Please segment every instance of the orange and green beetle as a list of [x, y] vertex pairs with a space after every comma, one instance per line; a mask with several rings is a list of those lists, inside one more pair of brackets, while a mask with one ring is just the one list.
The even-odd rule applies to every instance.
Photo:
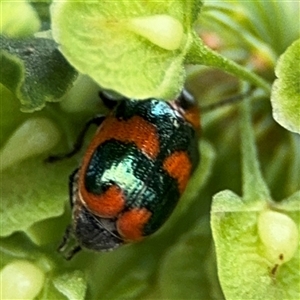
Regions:
[[[105, 251], [112, 250], [126, 243], [138, 241], [158, 230], [165, 222], [172, 212], [186, 187], [188, 181], [199, 162], [198, 142], [200, 127], [200, 116], [198, 107], [193, 97], [184, 90], [177, 99], [169, 102], [153, 98], [145, 100], [122, 99], [107, 116], [95, 119], [99, 126], [95, 135], [87, 149], [80, 166], [70, 177], [70, 195], [72, 208], [73, 220], [71, 227], [67, 231], [61, 249], [65, 249], [70, 239], [70, 235], [74, 235], [77, 245], [67, 254], [70, 259], [81, 247], [96, 251]], [[105, 93], [101, 93], [104, 100], [108, 100]]]

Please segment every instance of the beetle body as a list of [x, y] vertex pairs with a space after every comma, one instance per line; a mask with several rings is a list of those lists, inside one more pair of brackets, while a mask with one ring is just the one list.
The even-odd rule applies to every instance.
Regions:
[[156, 99], [150, 99], [142, 101], [134, 100], [123, 100], [113, 109], [100, 125], [85, 154], [80, 167], [71, 178], [71, 199], [73, 210], [73, 218], [72, 231], [78, 243], [82, 247], [97, 251], [112, 250], [125, 243], [137, 241], [159, 229], [171, 214], [184, 190], [191, 175], [199, 163], [198, 136], [200, 128], [200, 120], [198, 106], [191, 99], [189, 95], [183, 92], [178, 99], [168, 102]]

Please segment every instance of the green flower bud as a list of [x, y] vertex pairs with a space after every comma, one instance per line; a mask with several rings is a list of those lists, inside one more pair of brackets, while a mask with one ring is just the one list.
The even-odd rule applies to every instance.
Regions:
[[138, 35], [142, 36], [150, 41], [154, 44], [164, 49], [169, 50], [175, 50], [179, 48], [181, 44], [184, 34], [183, 27], [181, 23], [176, 19], [168, 15], [154, 15], [152, 16], [138, 17], [130, 19], [126, 25], [127, 28]]
[[32, 263], [28, 261], [22, 260], [18, 260], [10, 263], [3, 268], [0, 273], [0, 277], [2, 290], [1, 299], [32, 299], [36, 297], [40, 292], [43, 286], [45, 277], [44, 272]]
[[276, 264], [280, 265], [292, 259], [296, 252], [298, 247], [299, 241], [299, 231], [297, 227], [295, 222], [288, 216], [282, 213], [274, 211], [268, 210], [261, 213], [258, 219], [258, 230], [260, 239], [263, 244], [266, 256], [270, 261]]

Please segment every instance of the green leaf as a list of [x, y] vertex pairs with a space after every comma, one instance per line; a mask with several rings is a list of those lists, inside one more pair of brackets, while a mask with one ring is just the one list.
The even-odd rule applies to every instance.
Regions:
[[25, 259], [33, 261], [40, 257], [41, 253], [33, 243], [22, 233], [18, 232], [13, 235], [9, 236], [10, 237], [1, 238], [0, 248], [1, 254], [1, 263], [8, 263], [13, 259]]
[[52, 1], [50, 0], [43, 0], [42, 2], [38, 2], [34, 0], [29, 1], [31, 2], [31, 6], [35, 9], [41, 21], [41, 27], [40, 31], [42, 31], [49, 30], [51, 27], [50, 9], [49, 8], [51, 4]]
[[[144, 269], [140, 267], [132, 268], [129, 265], [127, 271], [131, 272], [125, 276], [126, 272], [123, 268], [120, 273], [124, 275], [114, 283], [112, 287], [104, 291], [105, 295], [105, 299], [136, 299], [142, 295], [145, 291], [149, 285], [149, 273]], [[139, 259], [139, 266], [144, 263]], [[130, 262], [134, 261], [133, 257]], [[113, 277], [111, 281], [114, 281]]]
[[60, 134], [56, 126], [50, 119], [41, 113], [36, 113], [34, 118], [24, 118], [29, 115], [21, 114], [18, 110], [16, 99], [8, 97], [9, 93], [4, 89], [1, 110], [2, 115], [1, 122], [1, 127], [3, 135], [3, 139], [6, 143], [2, 147], [0, 153], [2, 175], [0, 184], [1, 194], [1, 207], [0, 211], [1, 225], [0, 236], [7, 236], [16, 231], [22, 231], [26, 230], [34, 223], [48, 218], [57, 216], [62, 214], [64, 210], [64, 204], [67, 199], [67, 180], [68, 176], [77, 164], [74, 160], [69, 160], [62, 164], [46, 164], [44, 160], [48, 154], [51, 147], [59, 140]]
[[168, 99], [174, 97], [182, 88], [184, 81], [185, 73], [183, 67], [184, 57], [191, 42], [192, 32], [192, 26], [198, 14], [201, 4], [200, 0], [186, 1], [178, 1], [170, 0], [161, 2], [151, 1], [114, 1], [76, 2], [68, 1], [54, 3], [51, 8], [53, 37], [60, 45], [60, 49], [73, 66], [82, 73], [90, 76], [104, 88], [112, 89], [128, 97], [142, 99], [150, 97], [156, 97]]
[[205, 263], [207, 255], [211, 251], [210, 244], [210, 233], [208, 220], [205, 218], [199, 220], [194, 228], [179, 240], [177, 244], [167, 251], [162, 261], [158, 278], [160, 295], [160, 299], [209, 299], [212, 291], [216, 287], [210, 285], [209, 279]]
[[52, 278], [47, 278], [44, 285], [43, 289], [36, 299], [37, 300], [46, 300], [50, 299], [61, 300], [67, 300], [67, 297], [65, 296], [57, 290], [53, 283]]
[[[25, 120], [28, 116], [20, 111], [20, 104], [17, 98], [5, 87], [0, 83], [1, 110], [1, 115], [0, 124], [1, 128], [0, 141], [1, 148], [3, 146], [5, 141], [18, 125]], [[14, 116], [13, 119], [8, 116]]]
[[89, 272], [91, 278], [98, 278], [99, 282], [90, 282], [91, 289], [93, 293], [92, 299], [139, 299], [141, 296], [149, 286], [149, 279], [152, 273], [157, 267], [157, 261], [153, 259], [158, 256], [159, 252], [149, 240], [144, 242], [125, 246], [122, 249], [108, 253], [101, 253], [93, 254], [90, 252], [85, 254], [85, 257], [81, 257], [86, 264], [87, 258], [90, 263]]
[[2, 163], [0, 167], [1, 171], [19, 162], [31, 157], [41, 154], [50, 150], [59, 142], [60, 138], [60, 133], [57, 128], [55, 124], [49, 119], [44, 117], [36, 117], [34, 118], [29, 118], [17, 128], [7, 141], [5, 145], [0, 152], [0, 156]]
[[67, 62], [57, 49], [54, 41], [48, 39], [34, 38], [18, 40], [8, 39], [2, 36], [0, 38], [1, 51], [0, 53], [1, 63], [0, 76], [2, 84], [12, 91], [18, 97], [21, 102], [23, 111], [31, 112], [35, 110], [39, 110], [44, 106], [46, 101], [58, 101], [66, 92], [71, 86], [76, 77], [76, 72]]
[[61, 215], [64, 210], [64, 204], [68, 197], [67, 186], [67, 178], [76, 164], [74, 166], [74, 161], [63, 164], [49, 165], [43, 162], [44, 157], [38, 156], [14, 165], [2, 172], [1, 189], [2, 197], [2, 201], [0, 213], [1, 223], [1, 236], [7, 236], [16, 231], [25, 231], [36, 222], [49, 218]]
[[0, 168], [2, 177], [0, 182], [1, 198], [1, 207], [0, 211], [1, 225], [0, 236], [8, 236], [16, 231], [26, 230], [35, 222], [51, 217], [57, 216], [62, 214], [64, 210], [64, 201], [67, 200], [67, 179], [72, 170], [77, 164], [70, 165], [71, 162], [65, 165], [47, 165], [43, 160], [48, 154], [51, 148], [59, 141], [61, 134], [58, 128], [50, 118], [41, 112], [35, 113], [35, 117], [20, 112], [18, 100], [14, 98], [10, 92], [1, 85], [0, 91], [2, 96], [1, 103], [1, 142], [0, 157], [1, 163]]
[[30, 227], [26, 230], [26, 234], [30, 239], [34, 243], [39, 246], [54, 244], [52, 245], [58, 244], [58, 236], [61, 240], [64, 234], [64, 229], [69, 225], [70, 221], [70, 215], [64, 214], [62, 219], [62, 216], [52, 218], [48, 218], [44, 220], [35, 223]]
[[74, 299], [78, 300], [85, 299], [85, 296], [87, 285], [84, 274], [82, 271], [76, 270], [76, 271], [65, 273], [54, 278], [53, 281], [54, 286], [64, 295], [70, 300]]
[[36, 12], [27, 1], [8, 1], [0, 0], [1, 10], [1, 15], [0, 30], [1, 34], [11, 37], [18, 38], [29, 36], [38, 31], [40, 27], [40, 21], [38, 16]]
[[[215, 241], [217, 256], [219, 277], [226, 299], [298, 299], [300, 296], [299, 275], [300, 257], [298, 239], [298, 247], [293, 254], [293, 258], [289, 261], [281, 265], [275, 263], [265, 250], [265, 245], [258, 233], [258, 222], [261, 212], [266, 211], [276, 211], [280, 209], [282, 215], [288, 218], [296, 225], [299, 233], [300, 226], [299, 219], [300, 221], [299, 192], [297, 200], [294, 195], [292, 200], [283, 201], [280, 205], [273, 203], [271, 209], [262, 205], [244, 202], [241, 198], [229, 191], [223, 191], [214, 196], [211, 217], [212, 228]], [[291, 212], [289, 208], [297, 206], [295, 210]], [[267, 247], [272, 247], [272, 245], [267, 245]]]
[[62, 164], [47, 164], [43, 161], [47, 156], [51, 148], [59, 141], [61, 134], [54, 122], [46, 115], [46, 111], [36, 113], [34, 118], [30, 115], [23, 114], [19, 112], [17, 102], [6, 89], [1, 88], [3, 98], [1, 104], [1, 111], [2, 147], [0, 151], [1, 169], [2, 176], [0, 181], [1, 197], [1, 207], [0, 211], [1, 225], [0, 236], [7, 236], [17, 231], [25, 231], [34, 223], [48, 218], [57, 216], [62, 214], [64, 210], [64, 204], [68, 197], [67, 188], [67, 184], [68, 176], [77, 165], [75, 161], [71, 159]]
[[271, 101], [273, 110], [273, 118], [283, 127], [293, 132], [300, 133], [300, 87], [299, 83], [300, 73], [300, 39], [298, 39], [283, 53], [279, 59], [275, 70], [277, 78], [274, 82], [272, 89]]
[[291, 198], [278, 204], [272, 201], [267, 187], [262, 176], [257, 158], [253, 129], [251, 125], [251, 119], [249, 98], [241, 104], [241, 121], [240, 119], [243, 175], [243, 199], [230, 191], [222, 191], [214, 196], [211, 212], [211, 223], [217, 256], [219, 279], [226, 299], [297, 299], [300, 295], [300, 289], [298, 279], [295, 274], [299, 274], [299, 250], [300, 210], [299, 193], [294, 194]]

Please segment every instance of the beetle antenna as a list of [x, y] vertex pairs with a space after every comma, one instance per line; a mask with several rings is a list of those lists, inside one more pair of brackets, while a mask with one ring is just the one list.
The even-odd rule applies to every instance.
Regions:
[[201, 112], [208, 112], [220, 107], [227, 105], [231, 105], [242, 100], [246, 97], [250, 95], [252, 91], [252, 89], [249, 89], [247, 92], [230, 97], [219, 101], [215, 103], [210, 104], [201, 106], [200, 107]]
[[116, 235], [114, 232], [107, 228], [103, 222], [96, 217], [94, 215], [93, 217], [99, 225], [107, 231], [113, 236], [122, 241], [123, 240], [119, 237], [121, 236]]

